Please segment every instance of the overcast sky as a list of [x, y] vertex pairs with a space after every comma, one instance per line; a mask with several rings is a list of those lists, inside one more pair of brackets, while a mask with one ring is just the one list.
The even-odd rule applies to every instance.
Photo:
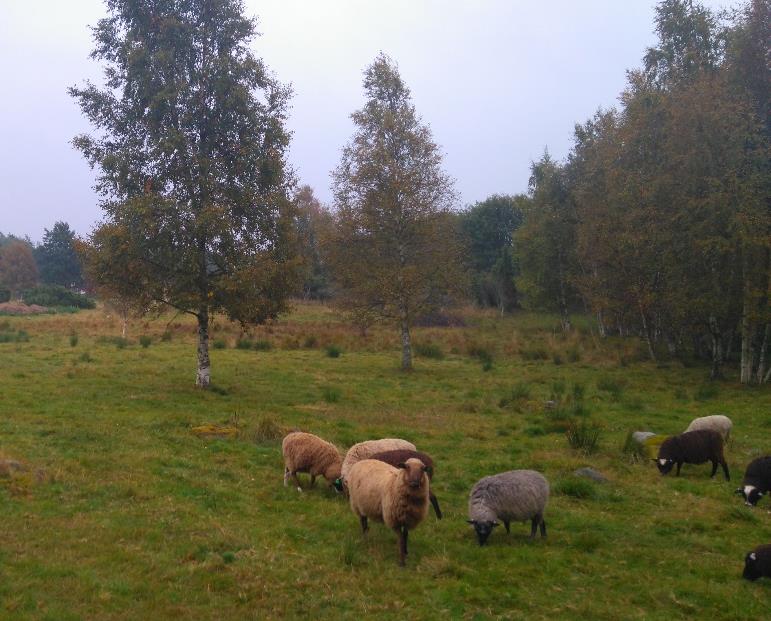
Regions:
[[[361, 73], [382, 49], [397, 62], [419, 112], [445, 153], [445, 169], [456, 179], [462, 207], [496, 193], [526, 192], [530, 163], [547, 148], [558, 159], [569, 151], [574, 124], [591, 116], [598, 107], [612, 107], [625, 84], [625, 69], [637, 67], [646, 47], [654, 43], [652, 0], [246, 0], [247, 12], [259, 17], [261, 35], [253, 46], [280, 80], [294, 87], [290, 125], [293, 135], [290, 160], [301, 182], [310, 184], [323, 201], [331, 200], [329, 173], [338, 161], [340, 150], [352, 133], [349, 114], [362, 105]], [[67, 221], [80, 234], [87, 234], [101, 216], [92, 187], [94, 177], [81, 155], [69, 145], [73, 136], [89, 129], [65, 88], [101, 76], [101, 68], [87, 57], [92, 45], [89, 27], [105, 14], [101, 0], [0, 0], [0, 231], [39, 239], [58, 220]], [[715, 8], [730, 4], [729, 0], [706, 0], [705, 5]]]

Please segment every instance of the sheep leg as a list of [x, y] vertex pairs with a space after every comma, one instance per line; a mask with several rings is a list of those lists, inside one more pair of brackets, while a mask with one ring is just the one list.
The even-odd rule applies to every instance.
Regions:
[[288, 486], [288, 482], [290, 475], [289, 469], [285, 467], [284, 477], [283, 482], [285, 487]]
[[538, 526], [541, 521], [541, 516], [539, 515], [535, 515], [531, 520], [531, 531], [530, 538], [533, 539], [535, 538], [537, 532]]
[[316, 478], [316, 475], [311, 475], [310, 483], [310, 487], [314, 487]]
[[722, 467], [724, 472], [725, 478], [727, 481], [730, 480], [730, 476], [729, 471], [727, 464], [727, 462], [723, 461], [722, 463]]
[[365, 516], [360, 516], [360, 524], [362, 529], [362, 533], [365, 534], [368, 530], [368, 518]]
[[429, 499], [432, 505], [436, 515], [437, 519], [442, 519], [442, 513], [440, 509], [438, 501], [436, 497], [433, 492], [429, 491]]
[[718, 462], [716, 461], [712, 461], [712, 471], [710, 477], [713, 479], [717, 471], [718, 466]]
[[408, 537], [409, 531], [406, 525], [403, 527], [404, 537], [404, 547], [405, 555], [408, 555]]
[[507, 534], [510, 534], [510, 521], [508, 520], [503, 520], [503, 521]]
[[297, 476], [297, 472], [295, 471], [296, 472], [291, 472], [290, 475], [299, 492], [302, 492], [302, 489], [299, 480]]
[[398, 529], [397, 531], [399, 536], [398, 540], [399, 554], [399, 566], [405, 566], [406, 548], [406, 538], [403, 529]]
[[680, 473], [682, 464], [683, 463], [678, 461], [677, 464], [676, 476], [680, 476]]
[[542, 517], [540, 523], [541, 538], [545, 538], [546, 536], [546, 526], [545, 521]]

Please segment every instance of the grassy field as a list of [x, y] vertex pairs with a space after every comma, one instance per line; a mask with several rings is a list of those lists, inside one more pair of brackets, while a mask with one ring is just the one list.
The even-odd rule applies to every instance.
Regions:
[[[552, 319], [524, 314], [504, 319], [469, 310], [466, 327], [417, 329], [414, 339], [423, 353], [411, 374], [400, 373], [396, 334], [380, 328], [363, 337], [324, 306], [300, 305], [291, 317], [244, 336], [223, 320], [214, 325], [212, 356], [214, 391], [195, 390], [194, 325], [182, 317], [132, 323], [127, 343], [118, 339], [119, 323], [98, 310], [63, 316], [0, 317], [0, 404], [0, 459], [18, 460], [25, 469], [0, 475], [0, 619], [588, 619], [762, 619], [771, 608], [771, 580], [751, 584], [741, 579], [744, 553], [757, 544], [771, 542], [771, 505], [767, 498], [750, 510], [733, 493], [750, 458], [771, 452], [771, 390], [742, 388], [737, 382], [705, 383], [707, 369], [674, 361], [656, 365], [646, 361], [636, 340], [597, 340], [586, 327], [563, 339]], [[396, 535], [375, 523], [364, 540], [345, 500], [322, 484], [301, 494], [282, 485], [281, 433], [294, 427], [316, 433], [344, 448], [361, 440], [387, 436], [406, 437], [438, 462], [433, 485], [446, 516], [439, 522], [431, 514], [412, 535], [407, 569], [397, 568]], [[512, 535], [496, 531], [483, 549], [465, 521], [468, 490], [479, 477], [516, 467], [541, 470], [552, 484], [547, 540], [528, 541], [529, 525], [512, 525]], [[727, 412], [735, 422], [727, 455], [733, 480], [709, 479], [709, 466], [684, 466], [681, 478], [660, 476], [652, 462], [634, 462], [620, 450], [629, 431], [643, 429], [666, 433], [681, 432], [694, 416]], [[598, 451], [588, 456], [569, 447], [564, 431], [569, 416], [601, 427]], [[201, 438], [191, 430], [206, 423], [238, 428], [236, 439]], [[572, 475], [574, 469], [589, 465], [601, 470], [611, 481], [601, 485]]]

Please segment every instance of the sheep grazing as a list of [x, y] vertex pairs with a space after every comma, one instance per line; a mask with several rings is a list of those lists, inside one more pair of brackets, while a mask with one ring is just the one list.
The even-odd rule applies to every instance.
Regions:
[[726, 480], [730, 480], [729, 470], [723, 454], [723, 439], [719, 432], [709, 429], [703, 429], [683, 433], [666, 439], [659, 447], [658, 459], [654, 459], [661, 474], [665, 475], [670, 472], [673, 466], [677, 464], [677, 476], [679, 476], [682, 463], [701, 464], [710, 461], [713, 465], [711, 477], [714, 477], [717, 471], [718, 464], [722, 465]]
[[767, 577], [771, 578], [771, 544], [768, 544], [759, 546], [747, 554], [745, 558], [745, 564], [743, 574], [744, 578], [751, 581], [755, 581], [762, 577]]
[[771, 456], [763, 456], [755, 459], [747, 466], [741, 487], [736, 490], [736, 493], [743, 496], [746, 504], [749, 506], [756, 506], [761, 497], [765, 494], [771, 491]]
[[282, 443], [282, 449], [285, 467], [284, 478], [284, 486], [288, 484], [289, 477], [293, 479], [298, 491], [302, 491], [299, 481], [296, 476], [298, 472], [309, 473], [311, 478], [310, 482], [311, 488], [315, 483], [316, 476], [322, 475], [331, 485], [339, 477], [341, 472], [342, 458], [337, 448], [332, 443], [328, 442], [313, 434], [302, 432], [293, 432], [285, 436]]
[[721, 434], [724, 443], [728, 442], [732, 428], [732, 423], [731, 419], [724, 415], [711, 415], [694, 419], [689, 425], [685, 431], [687, 432], [704, 429], [711, 429]]
[[344, 491], [346, 487], [345, 483], [349, 471], [352, 466], [359, 461], [372, 458], [375, 454], [387, 451], [401, 449], [416, 450], [415, 445], [405, 440], [392, 438], [385, 438], [387, 439], [372, 440], [361, 442], [354, 445], [348, 450], [342, 463], [341, 476], [339, 480], [335, 481], [335, 488], [339, 491]]
[[468, 523], [474, 527], [480, 547], [485, 544], [494, 527], [499, 525], [499, 519], [504, 523], [507, 533], [510, 533], [510, 522], [531, 520], [531, 533], [529, 537], [534, 538], [540, 525], [541, 537], [546, 537], [546, 528], [544, 513], [549, 496], [549, 484], [543, 475], [533, 470], [514, 470], [482, 478], [472, 488], [469, 498], [469, 516]]
[[427, 516], [429, 496], [429, 483], [426, 465], [418, 459], [410, 458], [395, 467], [382, 461], [371, 459], [362, 460], [352, 466], [346, 478], [352, 511], [359, 517], [363, 533], [367, 532], [369, 519], [383, 522], [398, 534], [399, 565], [404, 566], [407, 553], [408, 533], [415, 528]]
[[[434, 471], [434, 464], [432, 458], [424, 452], [405, 449], [398, 449], [379, 453], [372, 456], [372, 458], [389, 464], [393, 466], [397, 466], [411, 458], [416, 458], [422, 461], [427, 467], [426, 472], [431, 483]], [[442, 519], [442, 515], [437, 498], [429, 486], [429, 500], [435, 512], [437, 519]]]

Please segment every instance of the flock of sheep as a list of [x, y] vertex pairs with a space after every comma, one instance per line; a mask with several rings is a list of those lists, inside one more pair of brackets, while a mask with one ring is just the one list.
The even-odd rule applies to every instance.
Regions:
[[[399, 565], [404, 565], [408, 550], [408, 535], [426, 516], [431, 503], [438, 519], [443, 518], [438, 501], [430, 487], [435, 464], [430, 456], [417, 450], [415, 445], [403, 439], [370, 440], [353, 445], [343, 457], [335, 445], [309, 433], [294, 431], [283, 438], [282, 447], [285, 468], [284, 485], [291, 479], [301, 492], [297, 473], [309, 473], [312, 487], [317, 476], [322, 476], [339, 491], [347, 495], [353, 512], [359, 519], [363, 534], [367, 532], [369, 519], [381, 522], [398, 534]], [[531, 522], [531, 538], [535, 537], [539, 529], [542, 537], [546, 536], [545, 510], [549, 497], [549, 483], [542, 474], [533, 470], [513, 470], [481, 478], [472, 488], [469, 495], [468, 522], [474, 528], [479, 545], [484, 545], [495, 527], [502, 523], [510, 533], [510, 522]], [[727, 481], [730, 477], [723, 450], [733, 425], [727, 416], [715, 415], [695, 419], [683, 433], [668, 438], [661, 444], [655, 461], [660, 472], [667, 475], [675, 465], [678, 476], [683, 463], [694, 464], [712, 463], [712, 478], [721, 465]], [[742, 484], [736, 491], [751, 506], [755, 506], [762, 496], [771, 491], [771, 455], [755, 459], [747, 466]], [[759, 546], [746, 555], [743, 576], [752, 581], [764, 576], [771, 577], [771, 544]]]

